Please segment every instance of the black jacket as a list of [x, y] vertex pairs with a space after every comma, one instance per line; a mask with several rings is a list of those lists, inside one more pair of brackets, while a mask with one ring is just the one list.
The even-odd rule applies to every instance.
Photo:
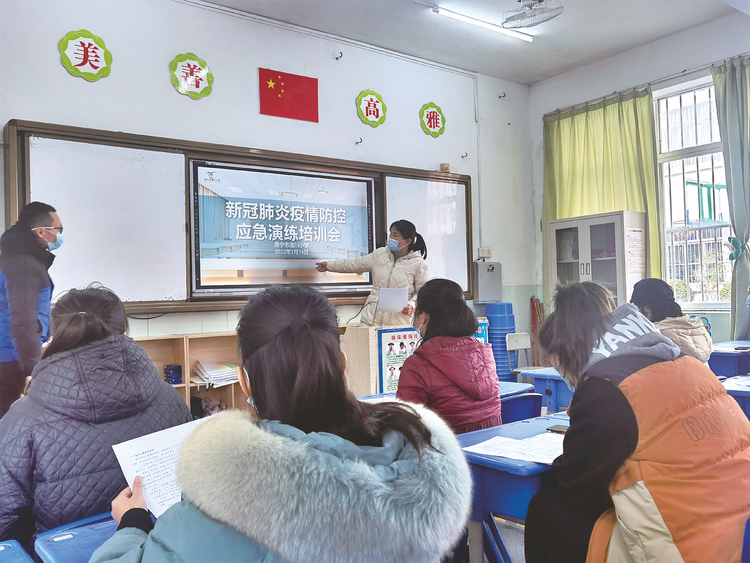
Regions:
[[19, 362], [24, 374], [29, 376], [41, 355], [41, 346], [49, 337], [49, 319], [53, 284], [47, 272], [55, 257], [47, 248], [38, 243], [30, 228], [16, 224], [5, 232], [0, 239], [0, 363]]
[[150, 433], [193, 420], [184, 400], [170, 385], [161, 380], [153, 364], [140, 346], [127, 336], [115, 336], [45, 358], [37, 366], [27, 395], [14, 403], [0, 422], [0, 541], [11, 537], [27, 543], [33, 533], [33, 520], [39, 532], [110, 510], [110, 501], [127, 485], [111, 446]]

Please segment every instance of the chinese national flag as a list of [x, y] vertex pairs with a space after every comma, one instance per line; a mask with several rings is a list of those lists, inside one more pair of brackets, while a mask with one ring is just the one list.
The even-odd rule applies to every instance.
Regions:
[[280, 72], [268, 69], [259, 68], [260, 102], [260, 113], [262, 114], [314, 122], [318, 123], [318, 79]]

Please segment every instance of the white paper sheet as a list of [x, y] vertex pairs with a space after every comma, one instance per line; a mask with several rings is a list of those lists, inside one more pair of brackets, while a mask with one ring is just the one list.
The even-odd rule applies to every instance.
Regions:
[[211, 417], [206, 417], [118, 444], [112, 446], [127, 482], [131, 485], [138, 474], [143, 478], [144, 498], [149, 509], [158, 518], [170, 507], [181, 500], [181, 490], [177, 483], [176, 476], [177, 455], [182, 444], [189, 434], [198, 426]]
[[550, 432], [546, 432], [526, 439], [518, 440], [510, 438], [497, 436], [473, 446], [462, 448], [466, 451], [484, 455], [488, 455], [546, 464], [551, 464], [557, 457], [563, 453], [563, 445], [564, 435]]
[[378, 310], [382, 312], [399, 312], [408, 305], [408, 288], [380, 288], [378, 294]]

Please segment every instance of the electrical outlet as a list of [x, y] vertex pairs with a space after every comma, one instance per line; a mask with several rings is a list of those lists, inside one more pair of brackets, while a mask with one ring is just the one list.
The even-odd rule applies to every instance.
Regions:
[[492, 254], [491, 248], [489, 247], [480, 247], [479, 252], [479, 258], [491, 258]]

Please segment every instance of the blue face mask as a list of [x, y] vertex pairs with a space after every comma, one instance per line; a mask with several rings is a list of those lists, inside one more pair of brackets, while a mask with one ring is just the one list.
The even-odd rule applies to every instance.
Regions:
[[57, 249], [62, 245], [64, 241], [64, 237], [62, 233], [57, 233], [56, 236], [56, 240], [53, 242], [48, 242], [47, 245], [49, 250], [51, 251]]
[[573, 385], [567, 377], [561, 374], [561, 376], [563, 380], [571, 392], [575, 393], [577, 387]]
[[748, 295], [748, 297], [746, 301], [747, 308], [750, 310], [750, 295]]
[[398, 253], [401, 249], [399, 246], [399, 241], [389, 237], [387, 241], [387, 246], [390, 251], [394, 253]]

